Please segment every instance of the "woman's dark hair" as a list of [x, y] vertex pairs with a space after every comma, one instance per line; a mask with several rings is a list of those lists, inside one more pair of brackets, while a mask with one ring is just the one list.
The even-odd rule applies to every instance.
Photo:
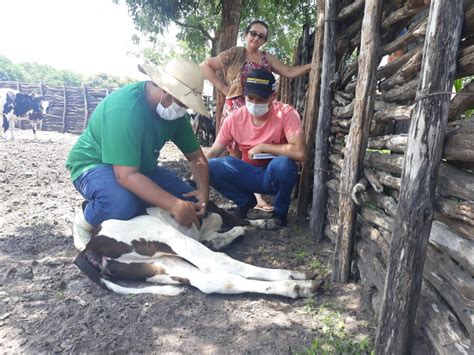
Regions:
[[251, 22], [250, 22], [246, 28], [245, 29], [245, 35], [247, 35], [252, 27], [253, 25], [257, 24], [261, 25], [265, 27], [267, 33], [266, 34], [266, 39], [268, 39], [269, 32], [269, 28], [267, 24], [263, 21], [259, 20], [255, 20]]

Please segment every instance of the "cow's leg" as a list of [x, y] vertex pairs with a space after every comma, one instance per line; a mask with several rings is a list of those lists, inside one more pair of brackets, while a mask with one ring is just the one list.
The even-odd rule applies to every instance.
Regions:
[[12, 142], [13, 141], [15, 140], [15, 119], [14, 117], [10, 117], [9, 122], [10, 134]]
[[[244, 236], [246, 230], [242, 227], [235, 227], [224, 233], [219, 233], [222, 227], [222, 218], [219, 214], [210, 212], [202, 221], [199, 237], [199, 241], [205, 245], [213, 250], [220, 250], [228, 246], [236, 239], [240, 236]], [[185, 232], [184, 234], [189, 235]]]
[[36, 120], [32, 120], [34, 121], [31, 121], [32, 128], [34, 139], [35, 140], [37, 140], [37, 136], [36, 134], [38, 121]]
[[235, 227], [230, 230], [226, 232], [222, 233], [213, 232], [205, 235], [201, 235], [201, 242], [205, 245], [213, 250], [221, 250], [225, 248], [231, 244], [235, 240], [239, 237], [245, 235], [245, 227]]
[[161, 274], [146, 279], [148, 282], [167, 283], [169, 279], [184, 284], [188, 284], [197, 288], [201, 291], [207, 294], [216, 293], [224, 294], [255, 293], [278, 295], [293, 298], [313, 296], [321, 286], [322, 282], [306, 280], [298, 281], [293, 280], [271, 281], [250, 280], [238, 275], [230, 274], [221, 271], [207, 272], [202, 271], [178, 257], [167, 256], [160, 258], [153, 264], [155, 268], [162, 270], [167, 275]]
[[7, 133], [6, 133], [9, 128], [9, 120], [5, 114], [2, 115], [3, 119], [2, 127], [3, 129], [2, 138], [5, 140], [7, 140]]

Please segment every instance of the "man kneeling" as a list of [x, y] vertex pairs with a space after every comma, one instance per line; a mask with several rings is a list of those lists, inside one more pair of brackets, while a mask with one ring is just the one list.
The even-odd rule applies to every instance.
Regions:
[[[245, 218], [249, 210], [256, 205], [255, 193], [273, 195], [274, 212], [273, 216], [281, 226], [287, 225], [287, 216], [291, 198], [291, 193], [297, 178], [297, 161], [306, 161], [306, 151], [304, 135], [299, 116], [296, 110], [289, 105], [276, 101], [275, 79], [272, 73], [262, 68], [249, 73], [244, 83], [245, 106], [233, 112], [224, 122], [213, 145], [206, 155], [209, 160], [210, 184], [223, 195], [237, 204], [239, 217]], [[242, 160], [229, 156], [216, 159], [234, 140], [242, 151]]]

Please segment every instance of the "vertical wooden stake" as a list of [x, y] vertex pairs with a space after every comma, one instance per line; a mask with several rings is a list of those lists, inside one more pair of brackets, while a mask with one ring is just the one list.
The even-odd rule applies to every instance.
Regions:
[[332, 91], [331, 85], [335, 74], [336, 50], [336, 16], [337, 0], [325, 0], [325, 11], [324, 44], [322, 64], [320, 102], [315, 142], [314, 171], [314, 175], [312, 203], [312, 209], [310, 219], [310, 227], [313, 237], [319, 241], [323, 239], [324, 235], [324, 226], [326, 211], [327, 188], [326, 183], [327, 177], [328, 157], [329, 145], [330, 123], [332, 115], [331, 109]]
[[87, 86], [84, 84], [82, 84], [83, 95], [84, 105], [84, 114], [83, 131], [86, 127], [88, 122], [89, 114], [88, 105], [87, 90]]
[[63, 103], [63, 108], [62, 127], [62, 133], [65, 133], [66, 131], [66, 123], [67, 105], [67, 93], [66, 84], [64, 81], [63, 86], [63, 98], [64, 96]]
[[[21, 92], [21, 85], [19, 81], [16, 82], [17, 91]], [[23, 124], [22, 120], [19, 120], [19, 129], [23, 129]], [[15, 122], [12, 123], [15, 125]]]
[[416, 104], [412, 114], [405, 157], [399, 201], [393, 229], [381, 310], [377, 332], [375, 350], [375, 354], [404, 354], [408, 352], [410, 338], [414, 324], [421, 286], [423, 269], [433, 216], [433, 203], [449, 109], [451, 91], [455, 74], [457, 53], [459, 44], [463, 19], [462, 1], [431, 0], [429, 20], [426, 34], [420, 80]]
[[300, 219], [306, 217], [308, 207], [310, 200], [310, 181], [308, 181], [311, 173], [311, 164], [309, 163], [313, 157], [313, 149], [315, 138], [315, 131], [318, 118], [319, 102], [321, 79], [321, 57], [323, 40], [324, 26], [324, 0], [317, 0], [317, 21], [312, 58], [312, 67], [309, 76], [307, 100], [303, 116], [303, 121], [306, 140], [307, 155], [308, 161], [304, 163], [302, 168], [298, 192], [297, 211], [297, 215]]
[[363, 171], [364, 160], [368, 139], [370, 122], [372, 118], [375, 97], [376, 68], [378, 64], [377, 52], [379, 40], [379, 28], [382, 0], [366, 0], [362, 25], [361, 35], [360, 52], [358, 60], [358, 70], [353, 117], [346, 145], [343, 167], [341, 171], [341, 176], [339, 204], [339, 218], [340, 222], [333, 261], [332, 279], [337, 282], [346, 283], [349, 278], [352, 257], [353, 237], [355, 224], [356, 206], [351, 197], [352, 189], [357, 183]]
[[[40, 92], [41, 98], [42, 96], [44, 100], [45, 99], [44, 84], [41, 80], [40, 85]], [[43, 123], [44, 119], [42, 119], [41, 121], [40, 119], [39, 126], [39, 130], [43, 130]]]

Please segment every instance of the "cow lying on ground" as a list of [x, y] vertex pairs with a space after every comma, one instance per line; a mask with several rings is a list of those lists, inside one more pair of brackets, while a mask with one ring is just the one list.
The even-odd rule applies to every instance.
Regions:
[[31, 95], [25, 94], [15, 90], [9, 89], [0, 89], [0, 112], [2, 116], [3, 139], [7, 140], [7, 131], [10, 129], [11, 140], [15, 140], [15, 122], [21, 120], [30, 120], [35, 140], [37, 139], [36, 133], [38, 125], [42, 126], [42, 121], [49, 107], [49, 102], [44, 100], [41, 96]]
[[[223, 222], [222, 217], [216, 213], [210, 213], [203, 220], [200, 231], [194, 226], [187, 230], [177, 224], [169, 214], [160, 208], [147, 208], [147, 215], [139, 216], [127, 221], [111, 220], [105, 221], [83, 251], [77, 256], [75, 263], [88, 277], [108, 290], [125, 294], [152, 293], [166, 295], [177, 295], [185, 289], [176, 285], [191, 285], [206, 293], [236, 294], [245, 292], [280, 295], [292, 298], [313, 296], [323, 283], [309, 279], [303, 273], [290, 270], [261, 268], [235, 260], [225, 254], [212, 251], [205, 244], [217, 250], [227, 246], [234, 240], [245, 233], [245, 227], [241, 226], [234, 227], [223, 233], [219, 232]], [[153, 282], [169, 286], [152, 286], [140, 288], [120, 286], [111, 280], [129, 280]], [[272, 220], [245, 221], [244, 223], [265, 229]]]
[[203, 115], [195, 113], [190, 115], [191, 119], [191, 123], [193, 130], [199, 141], [201, 145], [207, 147], [212, 145], [215, 139], [215, 126], [212, 119]]

